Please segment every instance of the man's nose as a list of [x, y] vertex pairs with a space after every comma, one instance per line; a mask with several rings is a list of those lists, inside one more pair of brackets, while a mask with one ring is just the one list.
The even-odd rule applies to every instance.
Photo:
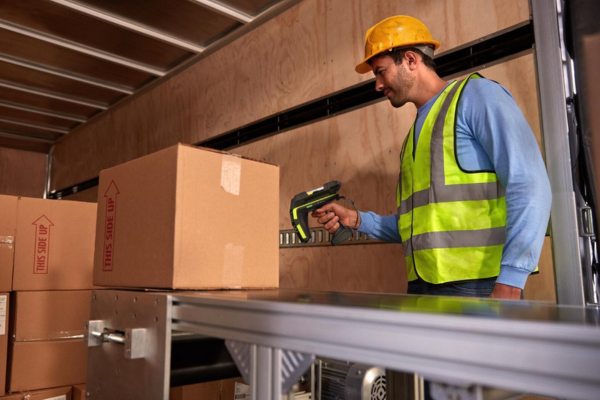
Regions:
[[378, 76], [376, 79], [375, 85], [376, 91], [380, 92], [384, 90], [384, 85], [382, 81]]

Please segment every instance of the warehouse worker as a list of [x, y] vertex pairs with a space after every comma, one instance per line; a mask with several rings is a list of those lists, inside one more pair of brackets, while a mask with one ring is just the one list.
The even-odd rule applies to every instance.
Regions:
[[536, 269], [544, 239], [551, 205], [550, 185], [536, 140], [532, 131], [510, 93], [500, 85], [475, 74], [459, 81], [446, 82], [436, 75], [432, 52], [441, 44], [432, 38], [425, 25], [410, 16], [394, 16], [380, 22], [367, 31], [365, 43], [365, 58], [355, 69], [359, 73], [373, 72], [376, 78], [376, 90], [384, 93], [394, 108], [398, 108], [410, 102], [417, 106], [417, 117], [402, 147], [400, 155], [400, 176], [396, 192], [398, 214], [388, 216], [348, 209], [333, 203], [316, 210], [313, 215], [331, 234], [339, 228], [339, 221], [373, 238], [390, 242], [402, 243], [408, 270], [408, 293], [520, 299], [527, 277]]

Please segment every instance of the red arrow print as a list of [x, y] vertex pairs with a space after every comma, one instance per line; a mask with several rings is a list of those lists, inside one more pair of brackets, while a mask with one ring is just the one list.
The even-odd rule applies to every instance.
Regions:
[[117, 197], [120, 193], [114, 181], [111, 182], [104, 195], [106, 205], [105, 218], [104, 243], [103, 252], [103, 264], [102, 271], [112, 271], [113, 267], [115, 243], [117, 208]]
[[33, 270], [33, 274], [48, 274], [48, 270], [50, 249], [50, 228], [55, 225], [44, 215], [41, 216], [31, 224], [36, 226], [36, 232], [34, 242], [34, 253], [33, 257], [34, 261]]

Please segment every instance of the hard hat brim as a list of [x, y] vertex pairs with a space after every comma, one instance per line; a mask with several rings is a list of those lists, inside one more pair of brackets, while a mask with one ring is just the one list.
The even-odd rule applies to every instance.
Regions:
[[360, 74], [365, 74], [372, 71], [372, 67], [369, 63], [369, 61], [378, 56], [383, 55], [387, 52], [404, 48], [408, 48], [413, 47], [417, 45], [433, 45], [436, 51], [440, 46], [440, 42], [432, 40], [432, 41], [424, 43], [425, 42], [417, 42], [405, 44], [401, 46], [393, 48], [388, 49], [384, 49], [378, 52], [373, 54], [365, 59], [355, 67], [355, 71]]

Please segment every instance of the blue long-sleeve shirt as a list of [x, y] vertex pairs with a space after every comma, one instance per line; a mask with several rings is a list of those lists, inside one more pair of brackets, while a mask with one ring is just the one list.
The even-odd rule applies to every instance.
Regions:
[[[459, 105], [457, 125], [457, 152], [460, 165], [467, 170], [494, 170], [506, 191], [507, 220], [506, 235], [499, 276], [496, 282], [520, 288], [524, 287], [527, 277], [535, 268], [539, 259], [550, 214], [551, 190], [545, 167], [534, 135], [512, 95], [500, 85], [487, 79], [472, 79], [465, 87]], [[362, 222], [358, 230], [375, 239], [398, 243], [402, 242], [398, 229], [398, 215], [381, 216], [371, 212], [361, 213]], [[426, 116], [439, 94], [417, 110], [415, 133], [417, 141]]]

